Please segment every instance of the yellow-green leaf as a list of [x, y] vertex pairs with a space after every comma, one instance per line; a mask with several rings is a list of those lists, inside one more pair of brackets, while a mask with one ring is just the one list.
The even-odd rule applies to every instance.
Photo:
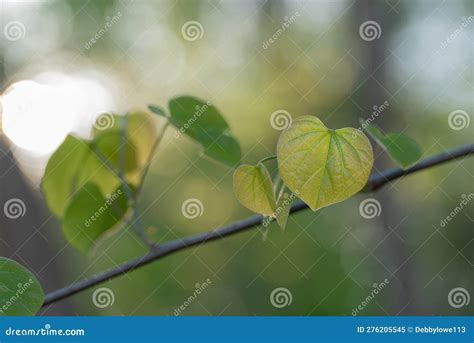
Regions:
[[368, 139], [365, 135], [352, 128], [344, 128], [337, 130], [330, 130], [317, 118], [313, 116], [303, 116], [293, 121], [292, 126], [283, 132], [278, 142], [277, 155], [280, 175], [288, 188], [296, 194], [315, 211], [326, 206], [346, 200], [363, 188], [367, 182], [373, 163], [373, 155], [372, 148]]
[[240, 203], [252, 211], [268, 216], [275, 216], [276, 202], [271, 177], [268, 171], [261, 163], [256, 166], [248, 165], [243, 165], [235, 170], [233, 180], [235, 193]]
[[[126, 157], [127, 181], [136, 186], [140, 183], [142, 169], [148, 161], [152, 153], [153, 143], [157, 139], [157, 134], [154, 121], [152, 117], [146, 113], [137, 111], [129, 113], [127, 116], [126, 143], [127, 141]], [[125, 116], [113, 115], [109, 121], [110, 125], [105, 130], [97, 123], [94, 132], [94, 136], [97, 140], [105, 133], [110, 135], [117, 134], [122, 135], [122, 124], [124, 126]], [[131, 161], [128, 159], [133, 159], [135, 168], [127, 168]], [[116, 150], [118, 153], [120, 145], [118, 145]], [[106, 157], [110, 159], [110, 154]], [[112, 157], [111, 162], [114, 162]]]

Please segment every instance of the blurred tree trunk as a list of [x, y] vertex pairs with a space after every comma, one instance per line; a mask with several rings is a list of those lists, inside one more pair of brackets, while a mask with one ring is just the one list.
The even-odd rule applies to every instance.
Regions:
[[[361, 43], [362, 51], [362, 57], [359, 61], [363, 66], [360, 72], [358, 85], [363, 84], [356, 96], [357, 102], [363, 110], [363, 118], [369, 118], [375, 106], [379, 106], [388, 100], [389, 106], [377, 117], [376, 125], [380, 125], [383, 129], [403, 129], [400, 125], [400, 118], [395, 118], [396, 101], [386, 89], [387, 69], [392, 58], [388, 49], [388, 45], [395, 27], [403, 16], [403, 5], [399, 4], [396, 12], [390, 11], [390, 7], [385, 2], [372, 0], [365, 0], [356, 2], [354, 14], [354, 33]], [[400, 237], [404, 237], [397, 232], [403, 231], [403, 221], [404, 215], [388, 187], [374, 195], [380, 202], [382, 206], [381, 219], [383, 232], [380, 238], [387, 238], [375, 253], [377, 257], [383, 265], [384, 275], [389, 275], [398, 269], [393, 278], [388, 278], [392, 281], [386, 291], [391, 293], [390, 299], [394, 299], [393, 308], [388, 311], [390, 315], [410, 315], [419, 314], [414, 312], [414, 303], [415, 299], [414, 292], [416, 288], [410, 263], [404, 264], [408, 257], [407, 247]], [[359, 26], [368, 20], [375, 21], [380, 25], [382, 33], [380, 38], [365, 42], [359, 35]], [[383, 170], [390, 167], [385, 154], [378, 156], [382, 150], [376, 147], [374, 151], [376, 157], [375, 170]], [[424, 313], [430, 310], [425, 308]]]
[[[0, 137], [0, 205], [2, 211], [0, 217], [0, 256], [4, 256], [15, 260], [34, 272], [46, 292], [64, 285], [62, 268], [67, 264], [62, 257], [57, 259], [56, 254], [59, 249], [56, 240], [52, 238], [54, 234], [53, 230], [57, 228], [52, 218], [47, 217], [37, 193], [35, 193], [24, 179], [5, 143], [4, 139]], [[4, 212], [4, 204], [10, 199], [20, 199], [25, 205], [25, 215], [16, 219], [9, 219]], [[49, 315], [70, 315], [74, 314], [72, 303], [66, 300], [55, 305], [45, 312]], [[55, 230], [57, 235], [59, 231]]]
[[[49, 291], [59, 287], [64, 284], [62, 268], [67, 265], [62, 255], [61, 263], [56, 255], [59, 249], [56, 240], [51, 238], [57, 237], [58, 231], [53, 219], [49, 215], [47, 211], [42, 208], [38, 193], [34, 192], [20, 171], [10, 151], [1, 131], [1, 116], [2, 110], [0, 107], [0, 256], [8, 257], [17, 261], [29, 269], [37, 276], [45, 291]], [[10, 219], [5, 215], [4, 204], [11, 199], [20, 199], [25, 205], [25, 215], [16, 219]], [[53, 306], [45, 312], [49, 315], [71, 315], [75, 313], [71, 302], [67, 300]], [[0, 91], [4, 91], [6, 87], [6, 81], [3, 55], [0, 55]]]

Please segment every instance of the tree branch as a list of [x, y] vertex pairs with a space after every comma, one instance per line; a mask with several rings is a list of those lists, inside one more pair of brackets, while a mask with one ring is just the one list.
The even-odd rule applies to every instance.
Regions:
[[[255, 215], [248, 218], [217, 229], [172, 241], [156, 246], [147, 254], [104, 272], [52, 292], [46, 295], [43, 307], [78, 293], [126, 273], [134, 270], [173, 253], [198, 245], [213, 241], [251, 229], [261, 224], [264, 218], [260, 215]], [[425, 159], [406, 170], [395, 168], [371, 176], [364, 191], [374, 191], [388, 183], [399, 178], [452, 160], [459, 159], [474, 153], [474, 144], [470, 144], [465, 146], [453, 149]], [[295, 213], [309, 208], [303, 201], [297, 201], [292, 207], [290, 213]]]

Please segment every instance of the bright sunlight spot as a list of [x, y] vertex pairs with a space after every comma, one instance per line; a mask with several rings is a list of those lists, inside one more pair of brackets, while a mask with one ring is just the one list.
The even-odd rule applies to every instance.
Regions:
[[2, 96], [2, 130], [14, 145], [35, 155], [47, 155], [52, 153], [62, 142], [70, 132], [84, 138], [88, 138], [94, 121], [101, 112], [113, 110], [114, 106], [113, 97], [97, 80], [80, 77], [73, 77], [58, 73], [43, 73], [31, 80], [17, 82], [11, 85]]

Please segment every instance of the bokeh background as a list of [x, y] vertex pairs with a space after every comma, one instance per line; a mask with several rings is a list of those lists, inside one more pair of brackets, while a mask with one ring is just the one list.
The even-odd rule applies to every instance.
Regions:
[[[146, 249], [133, 234], [125, 230], [104, 240], [91, 254], [84, 256], [66, 244], [57, 220], [48, 212], [38, 186], [47, 158], [68, 132], [88, 132], [96, 115], [105, 109], [123, 112], [132, 108], [145, 109], [149, 103], [166, 106], [169, 97], [189, 93], [217, 105], [241, 144], [244, 163], [253, 163], [274, 153], [279, 133], [270, 123], [274, 111], [285, 111], [293, 118], [307, 114], [319, 116], [329, 127], [359, 126], [359, 118], [369, 118], [376, 107], [389, 103], [374, 122], [386, 132], [403, 132], [418, 140], [426, 157], [473, 141], [474, 85], [474, 4], [471, 0], [327, 1], [312, 0], [234, 1], [110, 0], [26, 1], [1, 0], [1, 88], [3, 92], [16, 81], [31, 80], [53, 86], [75, 96], [45, 96], [44, 117], [20, 118], [20, 130], [6, 127], [8, 113], [3, 113], [0, 159], [0, 205], [12, 197], [24, 200], [28, 214], [16, 221], [0, 216], [0, 254], [14, 259], [34, 270], [47, 292], [89, 276], [146, 253]], [[315, 213], [307, 211], [292, 216], [285, 231], [272, 224], [267, 230], [257, 229], [170, 256], [103, 285], [114, 293], [114, 303], [101, 309], [92, 302], [94, 288], [42, 310], [44, 315], [172, 315], [208, 278], [212, 283], [180, 314], [185, 315], [349, 315], [386, 278], [390, 282], [358, 315], [466, 315], [472, 312], [472, 303], [457, 309], [449, 305], [448, 293], [458, 286], [473, 294], [473, 238], [474, 205], [472, 201], [443, 228], [440, 223], [466, 196], [474, 192], [474, 159], [465, 159], [440, 166], [393, 182], [375, 194], [363, 194]], [[232, 170], [201, 156], [199, 147], [186, 137], [175, 139], [170, 128], [158, 151], [148, 176], [139, 206], [145, 226], [155, 242], [163, 242], [209, 230], [252, 215], [236, 201], [232, 188]], [[370, 196], [381, 203], [381, 213], [371, 220], [360, 216], [359, 204]], [[180, 207], [190, 197], [202, 201], [203, 215], [195, 219], [184, 218]], [[291, 293], [292, 303], [280, 308], [271, 305], [270, 293], [281, 286]], [[395, 166], [375, 144], [376, 162], [374, 172]], [[374, 21], [380, 26], [375, 38], [364, 38], [359, 29], [366, 21]], [[466, 112], [464, 127], [454, 129], [447, 118], [454, 111]], [[190, 21], [197, 22], [197, 36], [189, 37], [183, 28]], [[156, 117], [157, 128], [163, 123]]]

